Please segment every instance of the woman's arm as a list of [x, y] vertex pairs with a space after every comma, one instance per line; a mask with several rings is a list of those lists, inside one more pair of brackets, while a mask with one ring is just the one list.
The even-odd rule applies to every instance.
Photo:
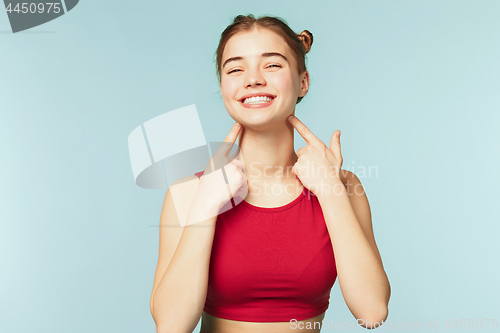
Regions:
[[388, 304], [390, 296], [390, 285], [382, 264], [381, 258], [374, 239], [369, 204], [360, 181], [353, 173], [347, 171], [347, 176], [342, 180], [346, 182], [347, 188], [342, 181], [338, 180], [329, 184], [333, 190], [328, 194], [321, 194], [317, 197], [321, 205], [334, 250], [336, 264], [339, 283], [345, 302], [352, 313], [365, 328], [373, 328], [381, 324], [388, 317]]
[[[169, 188], [162, 211], [160, 227], [160, 254], [151, 301], [151, 312], [157, 328], [157, 333], [178, 332], [192, 332], [198, 323], [206, 300], [209, 268], [209, 263], [217, 216], [219, 208], [215, 205], [211, 205], [208, 200], [200, 198], [194, 193], [188, 194], [189, 190], [176, 197], [176, 207], [172, 196], [171, 189]], [[179, 207], [185, 203], [180, 201], [189, 201], [190, 208], [187, 218], [187, 225], [183, 228], [180, 240], [178, 235], [180, 226], [178, 214], [183, 215], [179, 211]]]
[[[162, 266], [166, 268], [161, 280], [153, 291], [151, 303], [151, 312], [156, 324], [158, 333], [178, 332], [193, 332], [202, 314], [207, 295], [210, 259], [217, 217], [221, 209], [240, 189], [248, 186], [246, 178], [242, 170], [244, 166], [241, 156], [229, 157], [230, 152], [241, 130], [240, 124], [235, 123], [219, 148], [210, 160], [202, 177], [192, 182], [182, 180], [173, 184], [168, 190], [162, 214], [162, 224], [176, 224], [183, 225], [184, 229], [177, 245], [175, 236], [168, 236], [170, 227], [160, 231], [160, 243], [166, 248]], [[224, 175], [220, 167], [215, 169], [214, 165], [224, 166]], [[171, 188], [174, 193], [172, 197]], [[159, 272], [158, 277], [163, 273]], [[170, 256], [172, 260], [168, 262]]]
[[355, 175], [349, 172], [348, 177], [353, 183], [350, 188], [359, 189], [350, 195], [341, 178], [345, 178], [340, 170], [343, 160], [341, 150], [340, 131], [336, 130], [330, 139], [330, 148], [320, 140], [297, 118], [293, 116], [289, 116], [288, 120], [308, 144], [296, 152], [298, 159], [292, 170], [302, 183], [306, 187], [317, 196], [321, 206], [334, 251], [337, 271], [340, 287], [347, 305], [355, 317], [363, 320], [362, 325], [367, 328], [374, 328], [374, 323], [379, 323], [387, 318], [390, 293], [390, 286], [381, 261], [373, 236], [369, 206], [360, 182]]

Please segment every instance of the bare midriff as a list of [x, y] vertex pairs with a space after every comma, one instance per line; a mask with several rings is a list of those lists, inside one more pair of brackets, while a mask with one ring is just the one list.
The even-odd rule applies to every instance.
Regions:
[[203, 311], [202, 318], [201, 329], [199, 333], [253, 333], [257, 332], [262, 333], [290, 333], [299, 331], [301, 332], [316, 333], [320, 333], [320, 327], [326, 313], [324, 313], [312, 318], [300, 321], [278, 322], [250, 322], [230, 320], [216, 317], [209, 314]]

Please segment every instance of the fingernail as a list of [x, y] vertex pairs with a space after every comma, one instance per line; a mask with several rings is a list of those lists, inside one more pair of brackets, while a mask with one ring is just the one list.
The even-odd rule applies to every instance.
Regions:
[[288, 118], [291, 120], [293, 120], [295, 117], [292, 115], [291, 114]]

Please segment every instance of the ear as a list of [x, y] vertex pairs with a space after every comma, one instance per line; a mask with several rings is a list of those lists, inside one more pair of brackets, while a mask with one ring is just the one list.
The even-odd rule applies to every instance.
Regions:
[[309, 75], [307, 70], [300, 75], [300, 88], [298, 96], [301, 97], [305, 96], [307, 94], [309, 86]]

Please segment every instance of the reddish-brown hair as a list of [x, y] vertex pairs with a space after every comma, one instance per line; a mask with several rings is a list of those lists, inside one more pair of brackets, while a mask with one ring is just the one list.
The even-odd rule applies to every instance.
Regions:
[[[266, 28], [278, 34], [283, 38], [290, 48], [297, 64], [297, 69], [299, 74], [303, 73], [306, 69], [305, 56], [310, 50], [313, 40], [312, 34], [307, 30], [302, 31], [300, 34], [296, 34], [287, 24], [285, 20], [279, 17], [263, 16], [256, 18], [251, 14], [247, 15], [240, 15], [236, 16], [231, 24], [222, 32], [220, 41], [216, 53], [216, 65], [217, 77], [220, 84], [221, 77], [221, 67], [222, 55], [226, 44], [231, 37], [240, 32], [247, 32], [257, 28]], [[298, 97], [296, 104], [301, 101], [302, 97]]]

